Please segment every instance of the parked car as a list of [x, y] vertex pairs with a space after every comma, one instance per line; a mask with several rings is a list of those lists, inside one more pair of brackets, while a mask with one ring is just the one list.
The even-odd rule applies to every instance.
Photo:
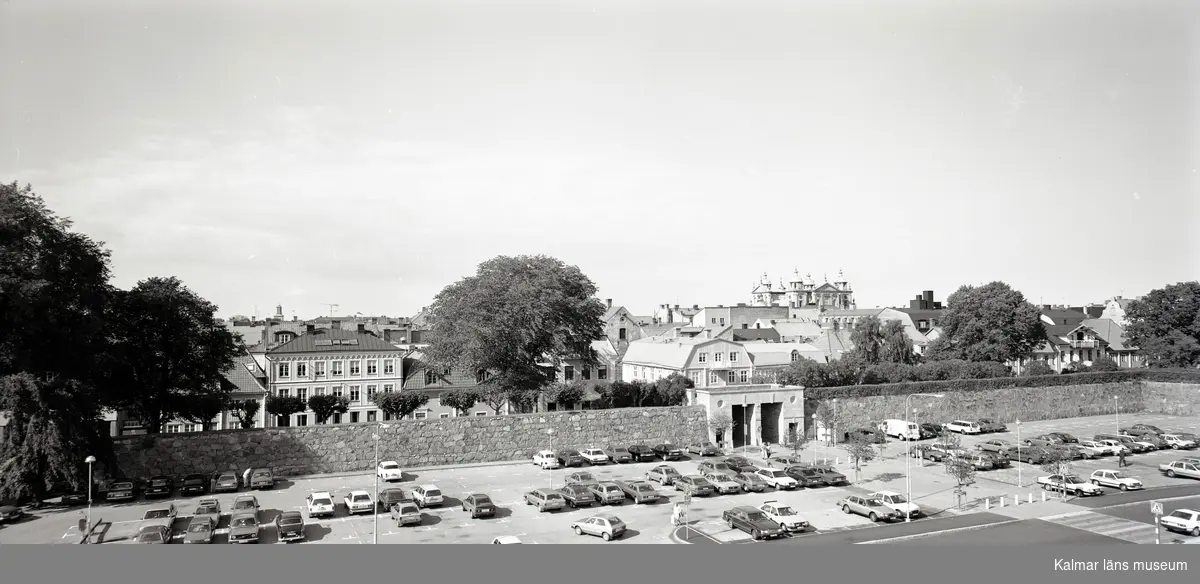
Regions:
[[670, 486], [682, 475], [675, 469], [668, 465], [660, 465], [647, 472], [646, 479], [649, 481], [657, 482], [664, 486]]
[[414, 501], [406, 501], [392, 505], [390, 509], [391, 520], [395, 521], [398, 527], [402, 527], [408, 525], [421, 525], [423, 518], [420, 510]]
[[739, 472], [727, 463], [722, 461], [702, 461], [697, 467], [699, 474], [704, 475], [711, 472], [724, 472], [733, 474], [733, 473]]
[[1055, 437], [1062, 443], [1067, 444], [1073, 444], [1078, 443], [1078, 439], [1072, 435], [1064, 432], [1051, 432], [1047, 434]]
[[1093, 472], [1090, 477], [1090, 481], [1093, 485], [1117, 488], [1123, 491], [1132, 490], [1140, 490], [1144, 488], [1143, 484], [1139, 479], [1125, 475], [1122, 471], [1116, 470], [1101, 469]]
[[377, 510], [384, 511], [390, 509], [392, 505], [409, 499], [407, 493], [402, 488], [387, 488], [378, 492]]
[[557, 458], [561, 466], [568, 467], [582, 466], [585, 464], [586, 460], [579, 451], [572, 449], [567, 449], [565, 450], [560, 450], [557, 454]]
[[903, 518], [900, 514], [877, 499], [855, 495], [850, 495], [839, 501], [838, 506], [847, 514], [857, 514], [868, 518], [873, 522], [897, 520]]
[[715, 494], [715, 488], [708, 480], [701, 476], [697, 475], [686, 475], [678, 478], [674, 481], [673, 486], [676, 491], [688, 493], [693, 496], [706, 497]]
[[1102, 434], [1097, 434], [1092, 438], [1098, 441], [1114, 440], [1118, 442], [1126, 448], [1132, 453], [1142, 453], [1151, 450], [1151, 445], [1137, 441], [1134, 437], [1126, 435]]
[[944, 431], [943, 426], [939, 424], [927, 423], [921, 423], [919, 427], [921, 434], [921, 439], [925, 439], [937, 437], [942, 435]]
[[172, 536], [170, 529], [161, 525], [148, 525], [140, 528], [134, 540], [137, 544], [169, 544]]
[[261, 533], [261, 527], [256, 513], [250, 512], [240, 512], [232, 514], [229, 531], [229, 542], [236, 544], [258, 543]]
[[583, 471], [579, 471], [567, 475], [565, 479], [565, 484], [577, 484], [589, 487], [592, 485], [599, 484], [599, 480], [589, 472]]
[[768, 459], [768, 467], [773, 467], [777, 466], [782, 467], [805, 464], [805, 461], [800, 456], [776, 456]]
[[580, 452], [581, 456], [592, 466], [609, 464], [610, 460], [608, 455], [603, 449], [595, 447], [585, 449]]
[[160, 524], [165, 526], [170, 529], [178, 515], [177, 509], [173, 503], [168, 503], [167, 505], [150, 509], [145, 512], [142, 519], [143, 524]]
[[870, 443], [879, 444], [883, 444], [887, 442], [886, 435], [876, 430], [862, 428], [851, 430], [843, 433], [843, 439], [848, 442], [854, 439], [862, 439]]
[[624, 503], [626, 497], [624, 492], [613, 482], [606, 481], [588, 485], [587, 488], [601, 505], [620, 505]]
[[364, 490], [355, 490], [348, 493], [344, 496], [343, 502], [349, 514], [366, 513], [373, 513], [377, 507], [370, 493]]
[[579, 535], [591, 535], [601, 537], [605, 542], [621, 537], [627, 530], [625, 523], [615, 515], [607, 514], [600, 514], [572, 523], [571, 528]]
[[791, 506], [773, 500], [764, 502], [759, 508], [759, 510], [786, 532], [796, 533], [805, 531], [810, 524], [798, 514]]
[[748, 458], [740, 456], [727, 456], [722, 461], [737, 472], [752, 472], [758, 469]]
[[633, 458], [635, 462], [646, 462], [655, 460], [658, 456], [652, 447], [642, 444], [637, 444], [628, 447], [628, 451]]
[[1094, 441], [1109, 447], [1113, 455], [1118, 455], [1122, 453], [1128, 455], [1132, 453], [1132, 450], [1121, 441], [1114, 439], [1102, 439], [1096, 438]]
[[494, 517], [496, 513], [496, 506], [488, 495], [482, 494], [470, 494], [462, 500], [462, 511], [470, 513], [472, 519], [483, 517]]
[[193, 516], [186, 528], [183, 539], [183, 544], [211, 544], [215, 533], [216, 525], [211, 516]]
[[695, 454], [701, 456], [718, 456], [722, 454], [722, 451], [714, 444], [708, 441], [694, 444], [688, 446], [687, 451], [690, 454]]
[[231, 513], [250, 512], [256, 513], [259, 511], [260, 507], [256, 497], [252, 495], [243, 495], [235, 498], [231, 509]]
[[633, 462], [633, 457], [627, 448], [617, 447], [611, 447], [611, 446], [603, 450], [612, 464], [623, 464]]
[[169, 497], [174, 491], [173, 479], [165, 475], [157, 475], [152, 477], [148, 480], [144, 495], [147, 498], [156, 498]]
[[748, 472], [744, 472], [733, 477], [734, 481], [739, 484], [744, 492], [764, 492], [769, 485], [762, 477], [755, 473]]
[[653, 451], [655, 455], [665, 461], [674, 461], [682, 459], [685, 455], [683, 449], [671, 443], [664, 443], [654, 446]]
[[712, 471], [703, 475], [713, 486], [718, 494], [729, 494], [742, 492], [741, 484], [733, 480], [733, 474], [729, 471]]
[[441, 490], [435, 485], [431, 484], [418, 486], [413, 488], [411, 493], [414, 501], [419, 508], [424, 508], [436, 506], [441, 506], [444, 502], [444, 497]]
[[1043, 435], [1024, 439], [1024, 446], [1032, 446], [1046, 448], [1053, 448], [1061, 444], [1062, 444], [1057, 437], [1048, 435]]
[[1180, 461], [1175, 461], [1168, 463], [1159, 465], [1159, 470], [1167, 476], [1172, 478], [1177, 476], [1189, 478], [1200, 479], [1200, 465], [1192, 462]]
[[1064, 444], [1060, 446], [1068, 449], [1079, 455], [1082, 459], [1089, 460], [1099, 458], [1102, 454], [1095, 449], [1089, 448], [1076, 443], [1077, 444]]
[[1145, 433], [1135, 437], [1136, 441], [1152, 445], [1154, 450], [1170, 449], [1170, 445], [1161, 435], [1152, 433]]
[[596, 503], [595, 497], [586, 485], [579, 484], [568, 484], [563, 487], [559, 488], [558, 491], [564, 499], [567, 506], [574, 508], [585, 506], [590, 506]]
[[1167, 515], [1161, 517], [1160, 524], [1169, 531], [1188, 533], [1194, 537], [1200, 538], [1200, 511], [1188, 509], [1178, 509]]
[[616, 484], [627, 497], [633, 500], [635, 504], [656, 502], [660, 497], [657, 490], [653, 485], [646, 481], [638, 480], [631, 480], [627, 481], [616, 481]]
[[1169, 448], [1177, 450], [1182, 449], [1193, 449], [1197, 447], [1196, 440], [1187, 438], [1180, 434], [1163, 434], [1161, 436]]
[[214, 473], [210, 481], [209, 492], [214, 494], [228, 492], [237, 492], [239, 489], [239, 479], [237, 473], [228, 472], [223, 473]]
[[945, 429], [948, 431], [963, 434], [979, 434], [983, 432], [982, 427], [976, 422], [964, 420], [956, 420], [945, 424]]
[[273, 473], [270, 468], [255, 468], [250, 471], [250, 477], [248, 481], [247, 488], [252, 490], [261, 489], [269, 489], [273, 488], [275, 483]]
[[824, 477], [814, 469], [810, 467], [797, 465], [794, 465], [783, 469], [786, 474], [797, 482], [798, 486], [807, 488], [828, 486]]
[[1040, 464], [1054, 457], [1051, 450], [1045, 447], [1027, 446], [1023, 446], [1009, 452], [1010, 459], [1016, 461], [1028, 464]]
[[1118, 454], [1118, 447], [1092, 440], [1081, 440], [1077, 442], [1077, 447], [1087, 449], [1095, 453], [1099, 456], [1106, 456]]
[[825, 480], [825, 484], [832, 486], [842, 486], [849, 485], [850, 482], [844, 474], [837, 471], [831, 467], [824, 465], [819, 465], [810, 467], [814, 470]]
[[971, 453], [971, 456], [977, 456], [987, 459], [990, 469], [998, 469], [1007, 468], [1011, 466], [1010, 458], [1005, 453], [982, 451]]
[[1041, 485], [1044, 490], [1065, 492], [1074, 494], [1077, 498], [1089, 495], [1101, 495], [1105, 492], [1098, 487], [1084, 480], [1077, 475], [1069, 475], [1054, 474], [1046, 476], [1038, 477], [1037, 484]]
[[208, 479], [203, 474], [187, 474], [182, 481], [179, 490], [181, 495], [203, 495], [208, 489]]
[[888, 491], [880, 491], [867, 495], [867, 498], [880, 500], [887, 507], [893, 510], [902, 518], [906, 515], [913, 519], [922, 516], [923, 512], [920, 506], [907, 500], [905, 496], [899, 493]]
[[314, 518], [323, 516], [332, 518], [335, 514], [335, 509], [333, 499], [331, 494], [327, 492], [313, 492], [308, 495], [306, 499], [306, 504], [309, 517]]
[[769, 469], [759, 469], [756, 473], [765, 483], [779, 490], [793, 490], [799, 488], [800, 484], [786, 472], [780, 469]]
[[976, 423], [984, 433], [1007, 432], [1007, 428], [1006, 424], [1000, 421], [989, 418], [982, 418], [976, 421]]
[[197, 503], [196, 508], [193, 513], [193, 517], [210, 517], [215, 527], [218, 523], [222, 512], [222, 508], [219, 500], [212, 498], [202, 499]]
[[976, 449], [982, 451], [989, 452], [1004, 453], [1008, 455], [1015, 451], [1015, 447], [1010, 441], [999, 439], [991, 439], [976, 445]]
[[879, 429], [886, 435], [902, 440], [917, 440], [921, 439], [921, 434], [919, 426], [916, 423], [898, 419], [889, 419], [882, 422]]
[[536, 506], [540, 512], [562, 510], [566, 505], [566, 501], [560, 493], [547, 489], [536, 489], [525, 493], [524, 498], [527, 505]]
[[284, 511], [277, 516], [275, 520], [275, 525], [279, 541], [288, 543], [296, 541], [303, 541], [305, 538], [305, 524], [304, 519], [300, 512], [296, 511]]
[[383, 461], [378, 464], [377, 471], [377, 477], [382, 480], [387, 481], [403, 481], [403, 473], [401, 467], [397, 461]]
[[723, 512], [722, 518], [729, 524], [730, 528], [736, 528], [749, 533], [754, 540], [782, 537], [785, 532], [776, 521], [772, 520], [760, 509], [749, 506], [738, 506]]
[[556, 469], [560, 467], [560, 463], [557, 454], [549, 450], [541, 450], [533, 456], [533, 464], [540, 466], [543, 470]]
[[1135, 437], [1145, 434], [1164, 434], [1163, 430], [1155, 426], [1148, 424], [1139, 423], [1123, 428], [1119, 428], [1119, 433]]

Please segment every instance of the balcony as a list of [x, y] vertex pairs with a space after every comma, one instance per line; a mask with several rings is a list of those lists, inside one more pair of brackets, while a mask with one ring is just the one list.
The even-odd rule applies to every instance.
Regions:
[[1076, 349], [1094, 349], [1099, 347], [1097, 341], [1091, 340], [1070, 340], [1069, 343], [1071, 348]]

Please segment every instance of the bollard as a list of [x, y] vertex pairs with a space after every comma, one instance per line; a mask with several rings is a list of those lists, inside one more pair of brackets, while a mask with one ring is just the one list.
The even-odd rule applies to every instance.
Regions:
[[1044, 492], [1043, 490], [1041, 493], [1041, 498], [1043, 503], [1045, 503], [1047, 499], [1045, 490]]
[[985, 510], [986, 510], [990, 511], [991, 507], [991, 504], [990, 497], [986, 498], [985, 499]]
[[1033, 495], [1032, 493], [1028, 493], [1028, 503], [1033, 503]]
[[1013, 500], [1013, 505], [1015, 506], [1019, 506], [1020, 502], [1019, 496], [1018, 495], [1014, 495]]
[[1000, 495], [999, 500], [999, 507], [1003, 508], [1005, 505], [1005, 497]]

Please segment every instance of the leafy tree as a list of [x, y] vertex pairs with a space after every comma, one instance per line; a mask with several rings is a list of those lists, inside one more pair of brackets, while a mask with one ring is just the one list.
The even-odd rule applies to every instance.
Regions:
[[881, 363], [884, 345], [883, 323], [877, 316], [867, 316], [857, 321], [851, 330], [850, 337], [853, 344], [852, 353], [866, 365]]
[[993, 362], [970, 362], [964, 369], [962, 373], [964, 379], [984, 379], [1008, 377], [1012, 375], [1011, 369], [1003, 363]]
[[915, 368], [911, 365], [892, 362], [885, 362], [869, 367], [864, 374], [863, 379], [863, 384], [894, 383], [899, 383], [917, 381], [918, 379]]
[[809, 438], [803, 430], [803, 427], [797, 427], [796, 429], [789, 431], [787, 437], [787, 445], [791, 448], [793, 456], [798, 457], [809, 441]]
[[756, 370], [753, 375], [751, 381], [754, 384], [769, 384], [782, 383], [779, 370], [772, 369], [770, 370]]
[[860, 381], [862, 374], [866, 367], [864, 363], [860, 360], [851, 355], [833, 361], [824, 365], [826, 387], [833, 387], [855, 385]]
[[585, 395], [586, 391], [586, 384], [580, 380], [575, 380], [570, 382], [552, 384], [548, 389], [545, 395], [546, 403], [557, 403], [561, 408], [568, 409], [573, 409], [574, 405], [580, 403]]
[[708, 425], [714, 434], [717, 445], [723, 445], [725, 440], [725, 434], [732, 426], [734, 422], [730, 413], [724, 410], [721, 410], [711, 413], [708, 419]]
[[970, 361], [1006, 362], [1027, 356], [1046, 341], [1046, 333], [1037, 307], [1026, 301], [1024, 295], [1002, 282], [997, 281], [980, 286], [963, 286], [947, 298], [948, 305], [938, 323], [944, 332], [930, 346], [926, 356], [930, 360], [960, 359]]
[[227, 400], [232, 391], [231, 386], [223, 382], [222, 373], [233, 366], [240, 350], [236, 337], [216, 320], [216, 306], [196, 294], [174, 277], [142, 280], [132, 290], [117, 294], [111, 331], [116, 340], [115, 355], [119, 361], [112, 370], [114, 387], [119, 387], [118, 404], [141, 421], [149, 434], [159, 433], [164, 422], [177, 417], [199, 419], [219, 401]]
[[1090, 366], [1081, 361], [1070, 362], [1065, 368], [1063, 372], [1067, 374], [1082, 373], [1090, 372]]
[[840, 414], [837, 410], [835, 405], [830, 401], [821, 401], [815, 411], [816, 419], [821, 428], [826, 432], [827, 442], [832, 443], [836, 441], [836, 437], [834, 433], [839, 425]]
[[658, 381], [655, 385], [655, 392], [657, 400], [657, 405], [666, 406], [680, 406], [686, 404], [689, 391], [694, 388], [694, 382], [689, 378], [679, 373], [673, 373], [668, 376]]
[[430, 344], [425, 353], [431, 362], [469, 370], [486, 370], [494, 374], [483, 391], [485, 399], [497, 412], [496, 401], [500, 399], [524, 401], [555, 380], [558, 367], [568, 357], [582, 359], [585, 366], [594, 366], [598, 359], [590, 343], [603, 336], [604, 305], [595, 297], [598, 288], [576, 266], [569, 266], [554, 258], [539, 256], [499, 256], [480, 264], [476, 274], [448, 286], [437, 295], [429, 311], [432, 327]]
[[349, 399], [343, 396], [330, 395], [316, 395], [309, 398], [307, 404], [308, 408], [314, 413], [314, 417], [317, 424], [324, 424], [336, 414], [344, 414], [348, 412], [349, 408]]
[[828, 380], [827, 370], [824, 364], [815, 361], [807, 358], [802, 358], [792, 362], [784, 371], [778, 374], [779, 382], [788, 385], [797, 385], [810, 388], [826, 387]]
[[203, 431], [208, 431], [213, 428], [216, 417], [230, 408], [230, 394], [224, 393], [197, 396], [191, 399], [187, 411], [180, 414], [183, 419], [201, 425]]
[[233, 402], [230, 407], [231, 411], [238, 420], [239, 424], [242, 429], [249, 429], [254, 428], [257, 414], [261, 408], [261, 404], [259, 400], [255, 399], [246, 399]]
[[467, 415], [470, 410], [478, 403], [480, 396], [473, 390], [460, 388], [447, 391], [441, 394], [439, 401], [441, 404], [452, 408], [456, 411], [458, 415]]
[[286, 426], [290, 425], [290, 419], [291, 415], [300, 413], [305, 411], [307, 407], [306, 402], [297, 396], [286, 396], [268, 395], [266, 401], [266, 411], [268, 414], [276, 417], [277, 426]]
[[875, 452], [873, 442], [865, 435], [854, 431], [841, 446], [848, 454], [854, 466], [856, 481], [861, 478], [861, 464], [873, 460], [875, 456]]
[[372, 399], [375, 405], [382, 411], [393, 419], [403, 419], [428, 403], [429, 399], [428, 394], [406, 391], [390, 393], [376, 393]]
[[880, 356], [881, 362], [912, 365], [918, 361], [919, 357], [915, 351], [914, 344], [902, 322], [897, 320], [890, 320], [882, 325], [882, 344]]
[[1039, 360], [1031, 360], [1024, 368], [1022, 374], [1024, 376], [1038, 376], [1055, 374], [1054, 369], [1049, 366], [1045, 361]]
[[[1067, 476], [1071, 474], [1074, 460], [1073, 454], [1065, 448], [1059, 447], [1045, 448], [1045, 456], [1042, 461], [1041, 466], [1042, 470], [1050, 474], [1058, 474], [1063, 476]], [[1059, 488], [1062, 497], [1065, 498], [1066, 494], [1065, 488]]]
[[1175, 284], [1151, 291], [1143, 298], [1131, 301], [1125, 311], [1128, 323], [1125, 328], [1126, 344], [1138, 347], [1146, 357], [1149, 366], [1161, 368], [1172, 367], [1190, 367], [1200, 364], [1200, 281], [1190, 281]]
[[1116, 361], [1110, 358], [1103, 358], [1092, 362], [1089, 370], [1095, 372], [1108, 372], [1121, 370]]
[[[974, 483], [977, 470], [972, 462], [964, 456], [952, 455], [943, 460], [945, 467], [946, 474], [955, 479], [956, 483], [955, 492], [958, 506], [961, 507], [965, 492], [965, 487]], [[945, 447], [953, 453], [964, 451], [960, 435], [947, 432], [942, 437], [940, 441]]]

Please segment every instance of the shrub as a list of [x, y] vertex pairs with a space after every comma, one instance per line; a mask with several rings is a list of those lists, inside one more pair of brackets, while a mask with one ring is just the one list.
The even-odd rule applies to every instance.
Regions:
[[1040, 360], [1033, 360], [1022, 370], [1022, 376], [1028, 377], [1033, 376], [1053, 375], [1057, 373], [1045, 362]]

